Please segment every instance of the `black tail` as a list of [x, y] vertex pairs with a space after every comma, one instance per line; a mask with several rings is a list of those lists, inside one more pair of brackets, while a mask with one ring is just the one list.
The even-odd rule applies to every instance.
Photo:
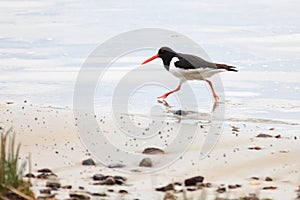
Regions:
[[238, 72], [238, 71], [235, 66], [231, 66], [224, 64], [216, 64], [217, 69], [224, 69], [228, 71], [231, 71]]

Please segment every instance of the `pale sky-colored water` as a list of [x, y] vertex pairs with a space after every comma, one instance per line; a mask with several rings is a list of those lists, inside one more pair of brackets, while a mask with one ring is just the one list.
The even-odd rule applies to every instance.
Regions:
[[[122, 32], [143, 28], [163, 28], [176, 31], [199, 43], [213, 61], [235, 65], [241, 70], [237, 73], [225, 73], [221, 75], [225, 89], [226, 98], [229, 102], [227, 114], [231, 115], [252, 116], [258, 114], [264, 118], [269, 118], [297, 120], [300, 112], [300, 66], [300, 16], [299, 12], [300, 6], [296, 0], [286, 1], [275, 0], [251, 1], [237, 1], [233, 0], [225, 1], [214, 0], [214, 1], [123, 1], [116, 2], [100, 1], [70, 1], [66, 2], [56, 1], [0, 1], [0, 25], [1, 29], [0, 38], [0, 101], [28, 102], [45, 105], [66, 106], [72, 106], [73, 90], [77, 74], [82, 64], [90, 53], [100, 44], [106, 40]], [[193, 83], [194, 90], [199, 90], [204, 100], [208, 98], [209, 93], [203, 83]], [[120, 62], [120, 66], [126, 66], [129, 62]], [[108, 85], [106, 96], [111, 91]], [[242, 106], [232, 106], [237, 104]]]

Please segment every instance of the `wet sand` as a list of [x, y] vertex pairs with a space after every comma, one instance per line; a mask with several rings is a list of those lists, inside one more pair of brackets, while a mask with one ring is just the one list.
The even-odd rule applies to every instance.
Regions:
[[[72, 185], [72, 190], [62, 189], [55, 191], [57, 199], [63, 199], [68, 197], [69, 191], [79, 190], [79, 186], [85, 187], [84, 191], [95, 192], [104, 192], [108, 195], [107, 199], [114, 199], [118, 197], [126, 199], [136, 198], [141, 199], [163, 199], [164, 192], [156, 192], [155, 188], [174, 182], [182, 182], [188, 178], [199, 175], [204, 176], [204, 183], [211, 183], [212, 187], [185, 193], [189, 197], [197, 199], [203, 192], [207, 193], [207, 199], [212, 199], [217, 196], [236, 198], [254, 193], [261, 198], [281, 199], [286, 198], [290, 199], [295, 198], [300, 176], [298, 159], [299, 145], [299, 124], [281, 123], [277, 121], [258, 119], [225, 119], [223, 130], [216, 145], [207, 157], [199, 160], [199, 154], [203, 140], [205, 134], [196, 136], [192, 144], [182, 156], [171, 165], [159, 171], [150, 174], [121, 172], [117, 169], [109, 169], [99, 162], [94, 166], [82, 166], [81, 161], [91, 157], [87, 149], [85, 149], [78, 136], [72, 110], [64, 108], [41, 107], [24, 103], [22, 104], [1, 104], [1, 127], [6, 129], [12, 126], [17, 134], [17, 140], [22, 143], [21, 156], [24, 161], [31, 154], [33, 173], [37, 174], [37, 170], [43, 168], [50, 168], [59, 178], [62, 185]], [[92, 176], [97, 173], [126, 176], [128, 179], [125, 186], [98, 186], [92, 185]], [[39, 189], [45, 188], [46, 180], [32, 179], [33, 189], [39, 197]], [[215, 191], [223, 184], [226, 188], [226, 193], [220, 194]], [[240, 184], [242, 187], [235, 189], [228, 189], [228, 185]], [[262, 133], [268, 134], [274, 137], [261, 138], [256, 136]], [[118, 194], [121, 189], [128, 190], [129, 194]], [[182, 198], [184, 193], [179, 192], [175, 195]], [[277, 187], [275, 189], [262, 189], [269, 186]], [[270, 177], [274, 181], [265, 181], [265, 177]], [[258, 150], [248, 148], [262, 147]], [[260, 180], [255, 180], [250, 177], [256, 177]], [[115, 192], [107, 192], [112, 188]], [[185, 123], [184, 119], [179, 123]], [[168, 154], [173, 152], [165, 152]]]

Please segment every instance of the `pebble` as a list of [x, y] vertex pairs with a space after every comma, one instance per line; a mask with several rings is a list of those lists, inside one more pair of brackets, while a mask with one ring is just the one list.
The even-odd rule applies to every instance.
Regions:
[[54, 176], [49, 176], [47, 181], [46, 183], [46, 187], [51, 187], [49, 188], [56, 189], [61, 187], [61, 186], [60, 182], [58, 178]]
[[172, 114], [176, 115], [183, 116], [188, 114], [189, 113], [183, 110], [177, 110], [172, 112], [174, 113]]
[[55, 200], [55, 195], [57, 194], [42, 194], [38, 196], [37, 199], [38, 200]]
[[93, 159], [90, 158], [82, 161], [82, 165], [96, 165]]
[[269, 177], [267, 177], [266, 176], [265, 181], [273, 181], [273, 179]]
[[254, 180], [250, 182], [250, 184], [256, 186], [260, 184], [257, 180]]
[[188, 190], [186, 191], [195, 191], [199, 188], [192, 187], [190, 187], [186, 189]]
[[116, 175], [117, 176], [114, 176], [115, 181], [116, 180], [120, 180], [125, 181], [128, 179], [125, 177]]
[[108, 196], [107, 195], [107, 194], [103, 192], [104, 193], [99, 193], [97, 192], [93, 193], [89, 192], [87, 193], [93, 196], [104, 197]]
[[139, 164], [140, 167], [152, 167], [153, 166], [152, 161], [150, 158], [146, 158], [142, 159], [142, 160]]
[[184, 182], [185, 186], [195, 186], [199, 185], [203, 182], [204, 178], [205, 177], [200, 176], [196, 176], [185, 180]]
[[122, 194], [128, 194], [128, 191], [126, 190], [119, 190], [119, 193]]
[[239, 188], [242, 186], [238, 184], [234, 184], [236, 185], [228, 185], [229, 190], [230, 189], [234, 189]]
[[114, 163], [116, 164], [111, 164], [106, 167], [110, 168], [121, 168], [125, 167], [125, 165], [120, 163]]
[[142, 153], [145, 154], [149, 154], [154, 155], [162, 154], [166, 153], [162, 150], [158, 148], [152, 147], [148, 147], [150, 148], [145, 148]]
[[239, 128], [238, 127], [232, 126], [232, 131], [235, 132], [239, 132]]
[[226, 192], [226, 188], [224, 187], [218, 187], [218, 190], [217, 188], [216, 192], [221, 193], [222, 193]]
[[41, 189], [38, 191], [42, 194], [51, 194], [51, 189], [45, 188], [47, 189]]
[[162, 187], [156, 188], [156, 192], [157, 191], [165, 192], [168, 191], [176, 189], [174, 187], [174, 185], [175, 184], [171, 183], [167, 185]]
[[254, 146], [256, 147], [250, 147], [247, 149], [252, 150], [261, 150], [262, 148], [258, 146]]
[[48, 179], [49, 176], [53, 176], [57, 177], [57, 175], [53, 173], [42, 173], [38, 175], [37, 174], [36, 178], [41, 179]]
[[202, 186], [207, 188], [211, 188], [212, 186], [212, 184], [210, 183], [203, 183]]
[[268, 186], [266, 187], [261, 188], [264, 190], [273, 190], [277, 189], [277, 187], [271, 186]]
[[93, 180], [97, 181], [101, 181], [106, 179], [108, 177], [102, 174], [96, 174], [93, 176]]
[[42, 168], [44, 169], [39, 169], [38, 172], [41, 173], [54, 173], [48, 168]]
[[64, 186], [60, 187], [63, 189], [72, 189], [72, 185], [66, 185]]
[[35, 178], [35, 175], [31, 173], [27, 173], [25, 176], [25, 177], [30, 178]]
[[116, 184], [116, 182], [114, 178], [110, 176], [108, 177], [104, 180], [101, 182], [100, 181], [100, 185], [112, 185]]
[[256, 136], [256, 137], [265, 138], [269, 138], [274, 136], [267, 134], [261, 133]]
[[70, 192], [69, 195], [70, 197], [75, 199], [78, 200], [90, 200], [90, 196], [84, 192], [80, 192], [76, 191], [74, 192]]

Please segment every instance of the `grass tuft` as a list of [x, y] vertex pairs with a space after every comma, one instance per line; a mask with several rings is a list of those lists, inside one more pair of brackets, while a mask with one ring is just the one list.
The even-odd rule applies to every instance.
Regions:
[[0, 199], [21, 200], [23, 199], [30, 200], [34, 199], [34, 195], [30, 188], [30, 183], [22, 179], [26, 164], [25, 162], [21, 163], [18, 162], [19, 158], [19, 155], [21, 144], [15, 144], [15, 134], [11, 127], [8, 131], [0, 133], [1, 136], [0, 141], [0, 157], [1, 155], [0, 162]]

